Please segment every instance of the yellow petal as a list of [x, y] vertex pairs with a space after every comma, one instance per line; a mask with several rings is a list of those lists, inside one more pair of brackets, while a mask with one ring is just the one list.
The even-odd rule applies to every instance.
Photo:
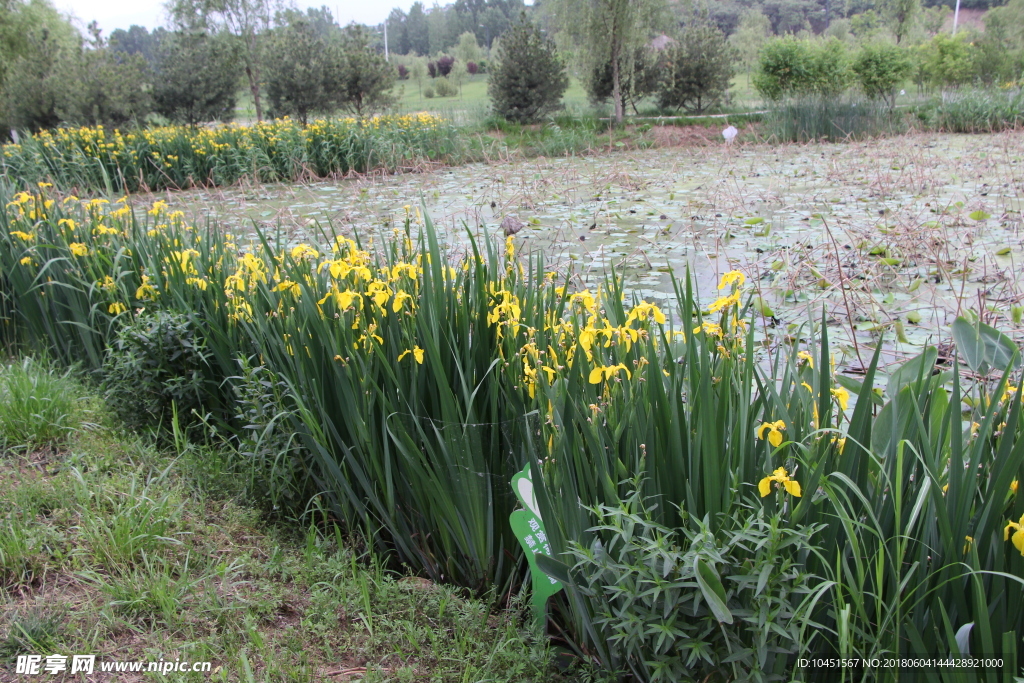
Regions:
[[1013, 535], [1012, 540], [1013, 544], [1021, 553], [1024, 557], [1024, 530], [1019, 530]]
[[604, 375], [603, 368], [599, 367], [595, 367], [590, 373], [589, 378], [589, 383], [594, 384], [600, 384], [602, 381]]
[[791, 480], [785, 480], [783, 484], [787, 492], [796, 497], [801, 497], [802, 494], [800, 485], [797, 481]]
[[771, 477], [765, 477], [759, 482], [758, 486], [759, 492], [762, 498], [770, 494], [771, 488]]
[[764, 423], [757, 429], [757, 434], [758, 438], [763, 439], [765, 431], [771, 428], [771, 425], [768, 423]]
[[777, 447], [782, 443], [783, 437], [782, 433], [773, 427], [769, 432], [768, 436], [768, 440], [772, 446]]

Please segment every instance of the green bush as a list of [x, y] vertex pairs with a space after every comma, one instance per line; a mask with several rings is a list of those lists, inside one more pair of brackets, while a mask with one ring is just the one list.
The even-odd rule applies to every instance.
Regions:
[[497, 63], [491, 67], [488, 89], [494, 113], [511, 121], [523, 123], [535, 121], [558, 108], [562, 97], [569, 84], [564, 65], [556, 52], [554, 42], [543, 34], [540, 28], [528, 20], [524, 14], [502, 37], [498, 48]]
[[145, 430], [158, 426], [169, 427], [175, 411], [182, 424], [194, 423], [197, 419], [193, 412], [202, 412], [210, 392], [207, 382], [208, 352], [194, 319], [189, 314], [158, 310], [144, 313], [120, 329], [109, 348], [102, 369], [105, 397], [108, 404], [126, 425], [134, 429]]
[[894, 45], [882, 43], [864, 45], [855, 57], [852, 68], [857, 77], [858, 82], [865, 95], [872, 100], [882, 100], [891, 108], [895, 106], [895, 100], [897, 91], [910, 75], [913, 68], [913, 61], [907, 51]]
[[438, 77], [433, 84], [435, 93], [437, 97], [453, 97], [459, 94], [458, 86], [446, 77]]
[[694, 519], [681, 510], [682, 520], [675, 529], [654, 522], [635, 490], [617, 506], [601, 505], [591, 510], [598, 525], [588, 530], [596, 535], [589, 548], [573, 542], [569, 555], [574, 563], [569, 588], [573, 601], [592, 613], [596, 635], [607, 642], [612, 661], [627, 668], [636, 681], [758, 681], [789, 680], [790, 656], [808, 648], [807, 628], [815, 589], [821, 590], [822, 581], [805, 573], [802, 560], [815, 549], [810, 543], [816, 529], [789, 529], [778, 515], [768, 519], [760, 505], [731, 513], [713, 531], [707, 520]]
[[658, 94], [659, 104], [662, 108], [683, 109], [688, 112], [700, 114], [721, 104], [726, 96], [735, 72], [736, 50], [727, 44], [725, 35], [715, 26], [703, 23], [693, 23], [684, 30], [677, 43], [666, 48], [665, 60], [667, 65]]
[[297, 418], [288, 385], [266, 367], [254, 365], [249, 360], [242, 360], [240, 375], [234, 379], [236, 421], [239, 426], [235, 444], [246, 480], [246, 490], [275, 510], [282, 510], [300, 515], [315, 493], [308, 475], [312, 456], [289, 425]]
[[935, 87], [945, 88], [963, 85], [971, 82], [975, 78], [973, 48], [966, 31], [954, 36], [940, 33], [918, 47], [921, 72], [926, 82]]
[[52, 370], [45, 364], [29, 358], [0, 367], [0, 446], [5, 449], [29, 450], [45, 446], [53, 447], [61, 445], [82, 426], [82, 412], [78, 404], [80, 393], [77, 383], [71, 378], [68, 372], [59, 373]]
[[793, 36], [787, 36], [769, 41], [761, 51], [758, 66], [752, 81], [755, 88], [765, 100], [775, 101], [794, 96], [814, 96], [833, 98], [845, 92], [852, 82], [853, 74], [844, 44], [834, 37], [823, 41], [801, 39]]

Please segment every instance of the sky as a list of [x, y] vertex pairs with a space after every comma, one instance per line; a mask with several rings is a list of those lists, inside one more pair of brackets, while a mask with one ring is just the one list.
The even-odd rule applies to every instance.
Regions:
[[[53, 0], [55, 6], [60, 10], [76, 18], [82, 29], [92, 20], [96, 20], [105, 35], [118, 28], [128, 29], [133, 23], [152, 29], [165, 23], [164, 0]], [[339, 24], [344, 25], [353, 22], [374, 25], [382, 23], [393, 7], [399, 6], [407, 12], [415, 0], [293, 0], [295, 5], [301, 8], [327, 6]]]

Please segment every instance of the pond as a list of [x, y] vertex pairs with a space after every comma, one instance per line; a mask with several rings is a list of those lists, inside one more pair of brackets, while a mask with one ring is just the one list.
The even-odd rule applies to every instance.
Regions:
[[581, 158], [547, 158], [492, 164], [476, 164], [405, 175], [373, 175], [336, 181], [167, 193], [161, 197], [199, 223], [210, 220], [243, 232], [255, 226], [284, 229], [292, 241], [306, 240], [318, 221], [342, 232], [368, 234], [401, 226], [408, 211], [426, 210], [449, 244], [465, 244], [467, 228], [503, 239], [501, 221], [510, 216], [525, 224], [515, 236], [520, 253], [542, 254], [553, 269], [573, 264], [581, 285], [592, 284], [611, 265], [626, 278], [627, 288], [652, 301], [671, 296], [671, 273], [692, 272], [703, 299], [713, 300], [719, 275], [734, 268], [744, 271], [759, 297], [754, 312], [766, 323], [759, 335], [788, 334], [825, 312], [831, 335], [850, 356], [885, 333], [891, 353], [902, 356], [946, 336], [954, 317], [969, 309], [1016, 339], [1023, 338], [1020, 271], [1024, 258], [1020, 227], [1024, 185], [1024, 132], [977, 136], [925, 134], [846, 144], [704, 146], [611, 153]]

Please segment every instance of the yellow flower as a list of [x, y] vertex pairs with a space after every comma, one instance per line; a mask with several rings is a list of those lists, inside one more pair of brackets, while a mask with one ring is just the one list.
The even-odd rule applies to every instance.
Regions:
[[772, 446], [777, 447], [782, 443], [783, 438], [782, 431], [786, 426], [784, 420], [778, 420], [773, 423], [769, 422], [762, 423], [756, 432], [759, 439], [764, 439], [765, 430], [769, 432], [767, 439]]
[[705, 322], [693, 329], [693, 333], [697, 334], [702, 331], [706, 334], [713, 335], [722, 338], [723, 336], [723, 332], [721, 326], [715, 323]]
[[296, 297], [300, 296], [301, 292], [301, 288], [299, 284], [290, 280], [283, 280], [273, 288], [272, 291], [287, 292]]
[[85, 244], [77, 242], [69, 243], [69, 248], [73, 255], [78, 256], [86, 256], [89, 252], [88, 248]]
[[723, 289], [734, 282], [741, 287], [745, 282], [745, 275], [739, 271], [734, 270], [728, 272], [723, 275], [718, 286], [718, 289]]
[[410, 301], [410, 307], [413, 300], [413, 297], [408, 293], [402, 290], [398, 290], [395, 294], [392, 306], [394, 312], [399, 312], [403, 307], [405, 301]]
[[1012, 494], [1016, 494], [1018, 491], [1019, 482], [1016, 479], [1011, 482], [1010, 486], [1010, 490]]
[[30, 256], [26, 256], [19, 260], [19, 264], [26, 266], [32, 265], [33, 261], [31, 257]]
[[1024, 516], [1023, 514], [1018, 522], [1009, 521], [1004, 530], [1004, 541], [1011, 540], [1011, 528], [1016, 530], [1012, 537], [1012, 543], [1021, 553], [1024, 557]]
[[814, 369], [814, 361], [813, 357], [809, 352], [805, 351], [799, 351], [797, 355], [798, 359], [807, 361], [810, 368]]
[[831, 390], [831, 394], [835, 397], [842, 410], [848, 410], [849, 392], [845, 388], [841, 387], [840, 388]]
[[965, 554], [969, 552], [970, 548], [974, 541], [973, 537], [966, 535], [965, 538], [965, 544], [963, 548], [963, 553]]
[[155, 299], [158, 293], [155, 287], [151, 286], [149, 276], [143, 274], [142, 278], [142, 282], [138, 288], [135, 295], [136, 299]]
[[724, 308], [739, 304], [740, 292], [737, 291], [732, 294], [727, 296], [721, 297], [711, 304], [709, 305], [708, 309], [710, 313], [714, 313]]
[[399, 362], [407, 355], [411, 353], [413, 354], [414, 358], [418, 364], [422, 364], [424, 357], [424, 352], [419, 346], [415, 346], [410, 350], [406, 350], [399, 355], [397, 359]]
[[776, 482], [783, 485], [786, 492], [796, 497], [801, 497], [802, 494], [800, 484], [796, 481], [791, 479], [784, 467], [779, 467], [770, 475], [760, 480], [758, 487], [761, 497], [767, 496], [771, 491], [771, 483]]
[[1007, 399], [1011, 398], [1017, 391], [1017, 387], [1008, 386], [1004, 392], [1000, 400], [1000, 403], [1007, 401]]
[[114, 302], [108, 306], [108, 313], [114, 315], [118, 315], [122, 313], [127, 309], [124, 303], [118, 302]]
[[319, 254], [318, 252], [307, 244], [302, 243], [291, 249], [290, 254], [293, 259], [297, 261], [308, 257], [314, 259], [318, 258]]
[[35, 239], [35, 235], [27, 232], [17, 231], [11, 231], [9, 234], [22, 240], [23, 241], [27, 242], [31, 241]]
[[[661, 324], [665, 324], [667, 319], [661, 310], [656, 305], [646, 302], [642, 302], [631, 310], [624, 325], [628, 326], [633, 320], [653, 317], [656, 323]], [[592, 297], [590, 308], [594, 307]]]
[[627, 378], [631, 378], [631, 374], [624, 364], [616, 364], [618, 365], [604, 367], [600, 366], [595, 367], [591, 372], [589, 376], [589, 382], [592, 384], [599, 384], [604, 380], [609, 379], [617, 374], [621, 370], [627, 374]]

